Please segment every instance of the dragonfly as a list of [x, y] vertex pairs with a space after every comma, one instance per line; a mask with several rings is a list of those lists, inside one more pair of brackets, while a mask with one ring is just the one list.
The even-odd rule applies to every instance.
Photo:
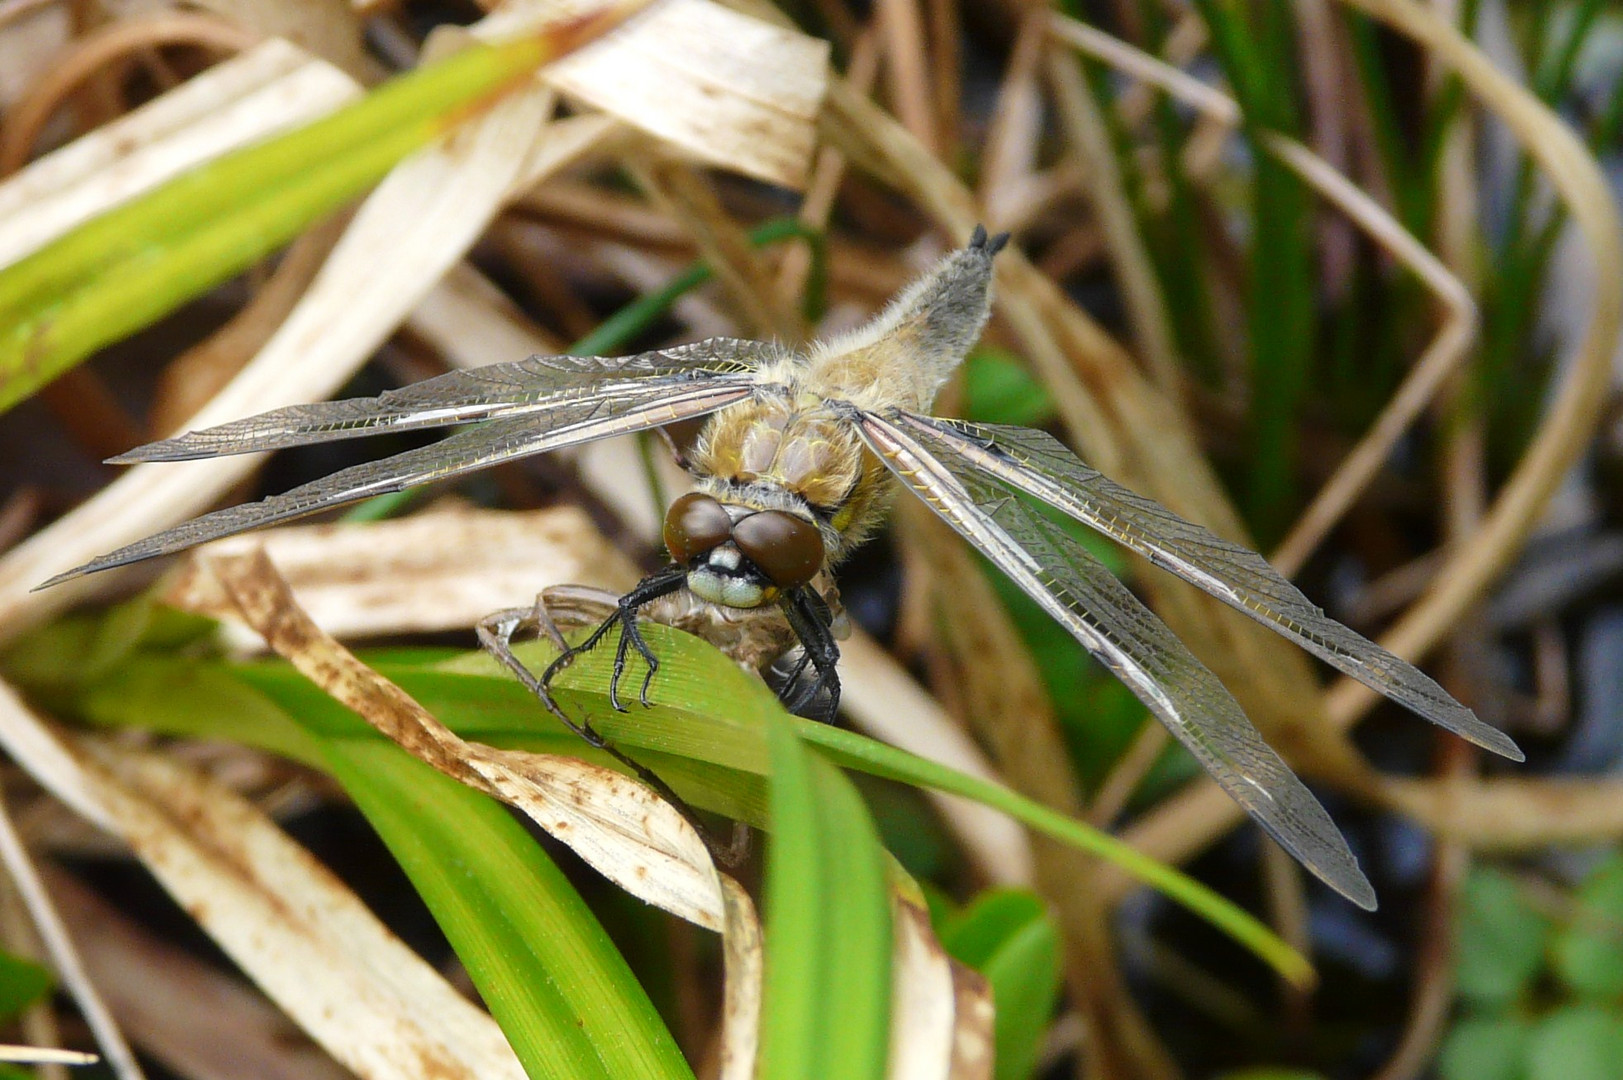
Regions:
[[599, 627], [530, 683], [541, 692], [569, 659], [620, 629], [609, 692], [615, 707], [631, 650], [646, 662], [641, 702], [659, 665], [637, 628], [639, 614], [673, 603], [685, 617], [706, 616], [713, 632], [740, 641], [768, 639], [799, 655], [779, 692], [794, 711], [821, 699], [830, 717], [838, 701], [837, 602], [828, 572], [882, 524], [893, 488], [918, 498], [1030, 597], [1122, 681], [1268, 834], [1327, 885], [1363, 908], [1374, 909], [1375, 893], [1329, 813], [1254, 728], [1233, 696], [1189, 648], [1057, 519], [1072, 518], [1217, 598], [1418, 715], [1494, 753], [1520, 762], [1522, 752], [1420, 670], [1331, 618], [1252, 550], [1214, 535], [1090, 468], [1045, 431], [931, 416], [934, 396], [978, 340], [990, 313], [994, 259], [1009, 237], [977, 228], [967, 246], [949, 253], [864, 326], [804, 348], [725, 337], [618, 358], [542, 356], [446, 374], [372, 397], [291, 406], [135, 448], [112, 463], [168, 462], [272, 450], [383, 433], [468, 425], [430, 445], [350, 468], [253, 503], [220, 509], [111, 552], [51, 579], [49, 585], [353, 502], [589, 441], [703, 419], [699, 436], [682, 457], [695, 488], [670, 504], [662, 530], [670, 562], [622, 597]]

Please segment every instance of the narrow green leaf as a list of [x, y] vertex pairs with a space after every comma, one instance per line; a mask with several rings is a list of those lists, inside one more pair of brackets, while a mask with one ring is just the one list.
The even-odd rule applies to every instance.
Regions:
[[0, 272], [0, 413], [17, 403], [103, 345], [126, 336], [284, 245], [308, 226], [356, 198], [408, 154], [424, 146], [485, 99], [493, 97], [557, 53], [562, 38], [529, 37], [495, 46], [477, 45], [394, 80], [356, 102], [305, 127], [218, 158], [92, 220]]
[[[334, 774], [396, 856], [440, 925], [531, 1076], [573, 1080], [595, 1077], [688, 1078], [691, 1074], [659, 1016], [588, 909], [543, 850], [503, 806], [418, 762], [279, 661], [232, 665], [159, 655], [137, 655], [78, 696], [75, 712], [89, 720], [181, 735], [235, 738], [302, 761]], [[578, 738], [560, 733], [536, 748], [590, 756]], [[527, 700], [528, 720], [545, 714]]]
[[[651, 624], [643, 628], [662, 664], [652, 687], [653, 708], [617, 712], [609, 706], [606, 692], [612, 666], [612, 644], [579, 658], [554, 684], [559, 702], [661, 772], [687, 758], [693, 769], [669, 777], [680, 793], [702, 808], [745, 810], [744, 820], [762, 821], [754, 778], [767, 776], [766, 721], [782, 714], [773, 694], [706, 643], [670, 628]], [[141, 654], [79, 693], [63, 710], [99, 723], [248, 741], [310, 762], [312, 753], [302, 728], [286, 720], [290, 713], [324, 737], [382, 738], [279, 661], [233, 663]], [[802, 738], [826, 751], [837, 764], [891, 779], [967, 797], [1005, 811], [1045, 835], [1110, 861], [1205, 918], [1295, 982], [1311, 982], [1311, 966], [1254, 917], [1177, 870], [1156, 862], [1110, 835], [1066, 817], [996, 784], [964, 775], [864, 737], [809, 721], [796, 722]], [[473, 652], [447, 659], [443, 650], [392, 650], [378, 668], [464, 737], [595, 759], [486, 656]], [[553, 653], [548, 645], [533, 643], [517, 650], [537, 671]], [[193, 695], [209, 707], [191, 708]]]
[[767, 725], [773, 772], [771, 800], [773, 831], [766, 872], [766, 959], [760, 1068], [764, 1080], [833, 1077], [880, 1080], [885, 1074], [890, 1001], [891, 913], [885, 856], [870, 818], [850, 782], [828, 761], [802, 743], [793, 725], [780, 719]]
[[436, 918], [532, 1080], [639, 1077], [691, 1080], [692, 1074], [661, 1019], [599, 923], [559, 869], [505, 807], [443, 775], [381, 739], [331, 740], [323, 744], [324, 761], [394, 854]]
[[1005, 812], [1040, 833], [1115, 863], [1118, 867], [1177, 902], [1226, 933], [1293, 982], [1305, 986], [1313, 983], [1313, 971], [1308, 961], [1247, 912], [1173, 868], [1155, 861], [1114, 836], [1069, 818], [997, 784], [956, 771], [854, 733], [801, 720], [802, 739], [827, 751], [833, 760], [846, 767], [964, 797]]

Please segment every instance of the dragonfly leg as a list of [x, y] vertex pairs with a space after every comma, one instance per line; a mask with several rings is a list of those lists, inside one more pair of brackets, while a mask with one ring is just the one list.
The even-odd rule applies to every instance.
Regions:
[[589, 744], [600, 749], [608, 749], [605, 739], [586, 722], [577, 723], [564, 712], [551, 695], [548, 684], [553, 673], [551, 665], [539, 680], [514, 653], [511, 645], [513, 636], [521, 631], [549, 629], [555, 634], [558, 628], [545, 611], [544, 601], [540, 596], [532, 609], [515, 608], [497, 612], [481, 620], [475, 629], [482, 648], [517, 677], [542, 703], [553, 716]]
[[[820, 694], [826, 694], [827, 704], [816, 719], [832, 723], [838, 710], [840, 687], [837, 671], [839, 652], [832, 630], [833, 613], [827, 602], [811, 587], [800, 587], [785, 595], [782, 602], [783, 611], [803, 650], [803, 656], [796, 664], [784, 688], [786, 709], [797, 713], [815, 701]], [[809, 682], [799, 679], [809, 664], [816, 672], [816, 677]]]
[[581, 645], [566, 651], [555, 660], [542, 679], [547, 681], [555, 671], [597, 644], [608, 631], [618, 624], [622, 631], [617, 643], [609, 690], [610, 703], [616, 711], [627, 711], [619, 698], [619, 685], [624, 674], [630, 649], [635, 648], [648, 667], [639, 695], [640, 703], [645, 707], [649, 706], [648, 692], [653, 676], [658, 668], [658, 661], [637, 626], [637, 612], [639, 608], [682, 587], [686, 580], [686, 568], [679, 566], [671, 566], [651, 575], [619, 600], [616, 611], [597, 628]]
[[[666, 575], [655, 575], [615, 604], [615, 610], [578, 646], [567, 646], [543, 593], [531, 608], [506, 609], [485, 617], [475, 628], [482, 648], [510, 671], [540, 700], [550, 713], [585, 742], [612, 757], [678, 811], [696, 831], [714, 858], [724, 866], [737, 866], [747, 856], [750, 845], [749, 826], [735, 822], [731, 836], [724, 842], [661, 777], [614, 746], [586, 721], [577, 722], [567, 715], [552, 696], [548, 684], [574, 657], [595, 646], [617, 624], [634, 626], [635, 609], [671, 589], [638, 598], [644, 587], [663, 580]], [[538, 679], [512, 651], [512, 638], [518, 633], [534, 631], [549, 637], [563, 651]], [[652, 660], [644, 642], [639, 649], [647, 660]]]

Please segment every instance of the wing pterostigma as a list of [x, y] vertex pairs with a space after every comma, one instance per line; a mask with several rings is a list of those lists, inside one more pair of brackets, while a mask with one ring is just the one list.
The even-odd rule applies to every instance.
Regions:
[[[40, 589], [82, 575], [176, 552], [210, 541], [305, 516], [343, 504], [469, 473], [506, 461], [616, 435], [658, 427], [707, 414], [749, 397], [754, 391], [753, 364], [743, 362], [742, 352], [719, 361], [686, 362], [672, 371], [647, 362], [633, 378], [599, 358], [539, 358], [444, 376], [373, 398], [292, 407], [166, 441], [133, 452], [119, 460], [184, 460], [341, 439], [379, 432], [477, 421], [472, 426], [430, 445], [340, 471], [260, 501], [221, 509], [145, 538], [50, 579]], [[683, 351], [672, 350], [629, 359], [631, 363]], [[768, 345], [740, 342], [755, 347], [764, 359]]]
[[1360, 682], [1474, 744], [1517, 762], [1525, 756], [1509, 737], [1477, 717], [1419, 669], [1328, 616], [1254, 551], [1226, 540], [1118, 484], [1081, 462], [1053, 436], [1028, 428], [976, 424], [903, 413], [895, 419], [935, 455], [964, 462], [1082, 522], [1270, 628]]
[[1058, 525], [1022, 503], [1013, 490], [963, 455], [937, 452], [905, 418], [863, 413], [856, 424], [868, 446], [909, 489], [1004, 572], [1126, 684], [1232, 797], [1295, 858], [1337, 891], [1365, 909], [1375, 908], [1374, 891], [1328, 813], [1257, 732], [1227, 689], [1121, 582]]

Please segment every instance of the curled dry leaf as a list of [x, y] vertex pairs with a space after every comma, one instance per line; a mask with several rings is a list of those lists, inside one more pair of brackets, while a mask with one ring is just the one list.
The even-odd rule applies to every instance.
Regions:
[[[497, 512], [457, 506], [379, 523], [295, 526], [219, 541], [189, 553], [163, 593], [165, 603], [243, 627], [236, 606], [207, 566], [212, 559], [264, 549], [315, 624], [336, 638], [347, 638], [467, 629], [491, 612], [530, 599], [552, 585], [575, 584], [613, 588], [636, 576], [635, 567], [611, 547], [583, 511], [569, 506], [530, 512]], [[260, 644], [257, 635], [248, 635], [242, 644]]]
[[[639, 782], [613, 771], [566, 757], [502, 750], [464, 740], [448, 730], [399, 688], [365, 666], [314, 624], [261, 550], [251, 554], [214, 557], [208, 564], [246, 622], [302, 673], [415, 756], [452, 777], [514, 806], [628, 892], [694, 923], [724, 933], [728, 981], [724, 1008], [723, 1077], [747, 1078], [753, 1065], [760, 1004], [761, 937], [753, 906], [739, 886], [717, 870], [701, 838], [682, 815]], [[926, 913], [898, 899], [892, 1077], [984, 1076], [990, 1068], [990, 1009], [983, 984], [969, 970], [954, 968], [933, 936]]]
[[548, 68], [547, 82], [572, 97], [595, 106], [673, 144], [702, 161], [726, 167], [791, 189], [803, 186], [814, 143], [814, 122], [827, 86], [828, 43], [736, 12], [706, 0], [667, 0], [612, 37]]
[[500, 750], [459, 738], [396, 685], [363, 664], [309, 619], [261, 549], [249, 555], [215, 557], [210, 566], [250, 627], [301, 673], [414, 756], [456, 780], [515, 806], [624, 890], [699, 925], [721, 931], [727, 918], [719, 875], [701, 838], [683, 816], [641, 784], [609, 770], [568, 758]]
[[744, 889], [716, 869], [705, 844], [685, 818], [642, 784], [613, 771], [562, 756], [500, 750], [458, 738], [397, 687], [364, 666], [302, 613], [262, 550], [249, 555], [218, 557], [210, 564], [245, 619], [277, 651], [314, 682], [417, 757], [459, 781], [511, 804], [628, 892], [692, 922], [723, 933], [726, 980], [721, 1047], [721, 1080], [749, 1080], [754, 1071], [761, 997], [762, 935], [754, 907]]
[[718, 1080], [753, 1080], [758, 1049], [764, 968], [764, 954], [761, 928], [753, 902], [746, 891], [733, 878], [723, 875], [722, 880], [729, 929], [724, 939], [724, 995], [718, 1058]]
[[895, 917], [892, 975], [893, 985], [888, 1080], [981, 1080], [993, 1075], [992, 1004], [987, 983], [979, 974], [951, 959], [934, 935], [926, 910], [898, 896], [892, 905]]
[[367, 1080], [420, 1077], [428, 1067], [440, 1077], [522, 1080], [523, 1071], [497, 1025], [387, 930], [339, 880], [249, 803], [223, 787], [165, 758], [53, 732], [9, 690], [0, 689], [0, 743], [22, 767], [53, 792], [129, 843], [136, 855], [245, 973], [336, 1059]]

